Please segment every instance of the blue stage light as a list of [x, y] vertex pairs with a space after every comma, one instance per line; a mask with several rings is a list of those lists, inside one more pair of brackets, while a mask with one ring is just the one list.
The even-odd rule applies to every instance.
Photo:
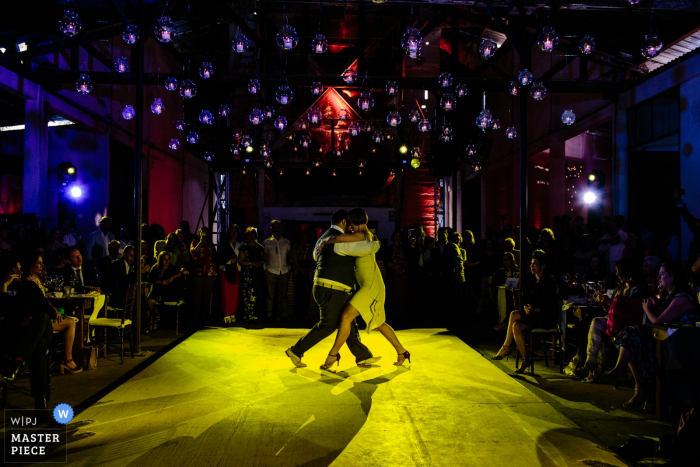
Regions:
[[74, 198], [80, 198], [82, 195], [82, 191], [80, 187], [75, 186], [70, 189], [70, 195]]

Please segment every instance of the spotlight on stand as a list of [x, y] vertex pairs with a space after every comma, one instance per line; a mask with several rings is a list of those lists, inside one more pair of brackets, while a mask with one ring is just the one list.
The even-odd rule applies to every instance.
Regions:
[[82, 195], [82, 191], [80, 187], [74, 186], [70, 189], [70, 196], [76, 199], [81, 197]]
[[77, 177], [77, 171], [76, 167], [72, 164], [68, 162], [64, 162], [58, 165], [57, 171], [57, 175], [58, 179], [64, 186], [71, 182], [76, 181]]

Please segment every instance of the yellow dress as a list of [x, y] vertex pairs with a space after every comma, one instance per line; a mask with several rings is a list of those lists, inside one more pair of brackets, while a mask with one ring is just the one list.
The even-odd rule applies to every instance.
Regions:
[[363, 319], [367, 324], [367, 333], [375, 329], [386, 321], [385, 312], [385, 285], [374, 254], [370, 254], [362, 257], [357, 257], [355, 261], [355, 276], [360, 288], [350, 299], [350, 304], [359, 311]]

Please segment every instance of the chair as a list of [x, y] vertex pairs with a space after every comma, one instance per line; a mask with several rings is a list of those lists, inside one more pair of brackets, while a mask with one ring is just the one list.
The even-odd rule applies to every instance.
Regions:
[[[134, 307], [136, 292], [136, 286], [132, 284], [128, 286], [125, 299], [124, 306], [122, 310], [115, 309], [121, 312], [121, 318], [97, 318], [99, 310], [94, 311], [88, 322], [88, 326], [101, 327], [106, 331], [111, 328], [118, 331], [121, 347], [120, 346], [121, 363], [124, 364], [124, 334], [128, 326], [130, 345], [132, 358], [134, 358], [132, 324], [132, 314]], [[105, 344], [107, 345], [107, 339], [105, 336]]]
[[[539, 338], [540, 347], [542, 348], [546, 365], [548, 368], [548, 351], [545, 347], [545, 337], [551, 337], [551, 345], [552, 359], [554, 360], [556, 353], [561, 353], [560, 364], [560, 372], [563, 372], [564, 362], [564, 347], [566, 328], [566, 312], [563, 308], [563, 302], [559, 301], [558, 306], [559, 320], [558, 318], [557, 328], [547, 329], [533, 329], [527, 331], [529, 339], [526, 340], [530, 352], [533, 356], [532, 363], [530, 367], [530, 373], [534, 375], [534, 341], [535, 337]], [[516, 350], [516, 368], [518, 368], [519, 358], [519, 354]]]
[[175, 308], [175, 336], [179, 335], [178, 334], [179, 326], [179, 308], [185, 304], [185, 302], [182, 298], [183, 294], [183, 290], [185, 287], [186, 278], [181, 276], [179, 287], [178, 297], [176, 301], [163, 302], [160, 306]]

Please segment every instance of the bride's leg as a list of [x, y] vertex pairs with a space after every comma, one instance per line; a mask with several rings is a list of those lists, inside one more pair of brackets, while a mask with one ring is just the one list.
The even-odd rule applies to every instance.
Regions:
[[335, 342], [326, 360], [326, 365], [335, 363], [334, 357], [329, 357], [337, 355], [340, 349], [349, 337], [353, 320], [360, 314], [358, 310], [348, 303], [345, 308], [341, 317]]
[[398, 339], [392, 327], [385, 322], [376, 328], [392, 345], [396, 350], [398, 354], [403, 354], [406, 350], [401, 344]]

